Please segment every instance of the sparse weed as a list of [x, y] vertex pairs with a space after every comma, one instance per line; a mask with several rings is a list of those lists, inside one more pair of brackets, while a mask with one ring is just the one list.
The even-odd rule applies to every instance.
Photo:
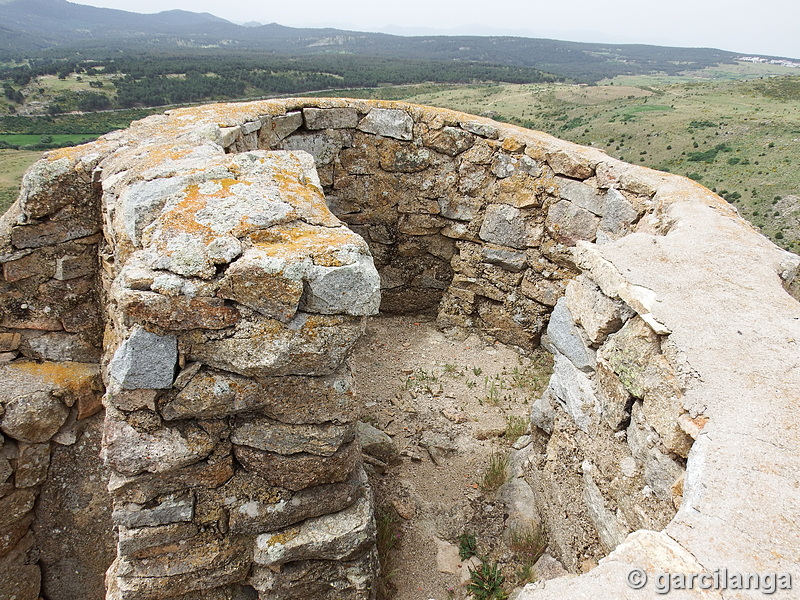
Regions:
[[457, 365], [450, 363], [446, 363], [443, 367], [443, 374], [453, 377], [458, 377], [464, 374]]
[[498, 405], [503, 396], [502, 392], [507, 388], [504, 380], [499, 376], [490, 377], [486, 376], [484, 379], [484, 385], [485, 399], [492, 405]]
[[477, 377], [481, 375], [483, 371], [482, 372], [482, 368], [478, 367], [472, 367], [472, 371], [473, 375]]
[[[433, 396], [441, 395], [443, 392], [443, 387], [439, 381], [439, 377], [435, 373], [427, 371], [423, 369], [420, 369], [405, 378], [403, 385], [403, 390], [415, 390], [427, 392]], [[438, 387], [434, 384], [439, 384]]]
[[490, 564], [485, 559], [476, 570], [470, 569], [470, 578], [467, 589], [473, 596], [477, 600], [504, 600], [508, 597], [507, 593], [503, 591], [502, 586], [505, 580], [499, 567], [496, 562]]
[[510, 453], [503, 451], [499, 452], [491, 452], [489, 459], [489, 464], [484, 472], [480, 487], [484, 492], [494, 492], [502, 486], [508, 479], [508, 470], [510, 462]]
[[401, 520], [394, 508], [388, 505], [381, 505], [376, 509], [377, 546], [378, 554], [381, 564], [385, 567], [388, 561], [389, 553], [398, 545], [400, 538], [400, 526]]
[[534, 565], [544, 553], [547, 547], [547, 540], [544, 534], [542, 527], [534, 525], [524, 527], [512, 530], [510, 536], [510, 546], [514, 553], [526, 563]]
[[516, 583], [518, 586], [525, 585], [529, 583], [534, 583], [537, 579], [537, 577], [532, 563], [526, 561], [522, 566], [517, 569], [516, 573]]
[[438, 376], [432, 372], [428, 372], [423, 369], [419, 369], [415, 375], [416, 380], [423, 383], [427, 382], [434, 383], [438, 382]]
[[506, 415], [506, 428], [504, 434], [503, 433], [505, 439], [509, 444], [513, 444], [520, 436], [524, 435], [527, 429], [527, 422], [524, 418], [514, 415]]

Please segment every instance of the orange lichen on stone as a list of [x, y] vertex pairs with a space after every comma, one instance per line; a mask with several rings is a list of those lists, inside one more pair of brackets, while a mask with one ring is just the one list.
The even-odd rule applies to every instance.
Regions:
[[316, 265], [330, 267], [346, 265], [336, 254], [345, 246], [356, 247], [362, 249], [366, 255], [366, 245], [361, 238], [351, 231], [343, 227], [332, 228], [312, 226], [301, 222], [297, 222], [290, 225], [278, 226], [251, 234], [250, 238], [256, 247], [268, 255], [285, 259], [294, 259], [304, 256], [310, 256]]
[[342, 223], [332, 214], [327, 206], [323, 193], [319, 188], [306, 180], [297, 176], [297, 170], [277, 167], [272, 171], [271, 176], [279, 186], [281, 199], [295, 208], [303, 217], [312, 222], [330, 227], [338, 226]]
[[[204, 241], [209, 242], [215, 237], [213, 230], [209, 227], [200, 223], [195, 219], [196, 213], [206, 207], [207, 200], [209, 196], [199, 193], [199, 185], [193, 184], [187, 187], [184, 199], [179, 202], [173, 207], [163, 212], [161, 218], [162, 223], [160, 229], [165, 233], [189, 233], [201, 237]], [[223, 186], [222, 190], [212, 196], [218, 198], [223, 198], [231, 195], [229, 191]]]
[[158, 166], [168, 161], [176, 161], [186, 157], [193, 152], [193, 148], [189, 147], [177, 147], [173, 144], [159, 144], [154, 147], [149, 147], [141, 153], [135, 156], [137, 160], [136, 166], [138, 170], [142, 171], [154, 166]]
[[285, 101], [274, 100], [270, 101], [260, 101], [237, 104], [213, 104], [200, 107], [190, 107], [178, 109], [169, 112], [170, 119], [185, 120], [195, 123], [201, 121], [217, 125], [222, 128], [238, 126], [243, 123], [253, 121], [259, 118], [279, 115], [286, 113]]
[[43, 157], [50, 162], [54, 162], [63, 158], [66, 158], [74, 163], [78, 162], [81, 158], [93, 154], [105, 154], [109, 149], [113, 142], [106, 140], [101, 137], [94, 141], [84, 144], [56, 149], [46, 152]]
[[160, 229], [168, 236], [172, 233], [189, 233], [199, 237], [206, 242], [211, 242], [218, 234], [214, 232], [212, 228], [197, 221], [196, 216], [199, 211], [207, 207], [210, 200], [227, 198], [236, 195], [229, 189], [236, 184], [251, 185], [251, 183], [241, 181], [231, 178], [216, 180], [211, 180], [207, 183], [216, 183], [220, 185], [220, 189], [210, 193], [202, 193], [200, 184], [190, 184], [185, 191], [185, 197], [170, 209], [163, 212], [161, 217], [162, 223]]
[[16, 361], [7, 365], [7, 367], [18, 371], [28, 377], [37, 378], [51, 386], [69, 390], [76, 393], [83, 393], [95, 389], [95, 379], [99, 373], [99, 366], [94, 364], [73, 362], [49, 362]]

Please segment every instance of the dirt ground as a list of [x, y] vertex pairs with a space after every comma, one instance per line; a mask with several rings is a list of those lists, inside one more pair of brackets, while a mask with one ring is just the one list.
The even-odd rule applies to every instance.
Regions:
[[510, 590], [530, 579], [525, 557], [511, 550], [503, 540], [505, 506], [493, 489], [500, 483], [485, 480], [498, 471], [489, 467], [492, 460], [509, 454], [512, 445], [528, 430], [530, 406], [546, 385], [551, 368], [549, 354], [541, 352], [525, 355], [511, 347], [482, 339], [474, 334], [461, 341], [447, 338], [429, 317], [383, 316], [372, 318], [351, 359], [358, 391], [366, 409], [361, 419], [391, 436], [397, 455], [384, 461], [371, 459], [368, 471], [376, 495], [379, 547], [382, 556], [384, 597], [393, 600], [417, 600], [462, 598], [467, 595], [461, 580], [470, 574], [457, 555], [460, 535], [474, 534], [479, 555], [498, 562], [505, 579], [504, 589]]

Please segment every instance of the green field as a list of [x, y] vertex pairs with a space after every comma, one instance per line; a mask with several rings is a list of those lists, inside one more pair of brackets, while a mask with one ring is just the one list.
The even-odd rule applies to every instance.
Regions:
[[709, 79], [659, 85], [651, 78], [644, 86], [623, 85], [632, 78], [623, 78], [598, 86], [559, 84], [461, 86], [442, 89], [419, 86], [362, 91], [357, 95], [403, 100], [482, 114], [542, 131], [585, 145], [593, 145], [622, 160], [691, 177], [731, 201], [743, 216], [779, 245], [796, 252], [800, 249], [800, 76], [780, 79], [719, 81]]
[[91, 133], [81, 134], [57, 134], [46, 136], [31, 134], [3, 134], [0, 134], [0, 141], [4, 141], [10, 144], [21, 146], [45, 143], [50, 143], [60, 145], [77, 144], [96, 139], [100, 135]]
[[0, 214], [4, 213], [7, 209], [16, 199], [22, 177], [26, 169], [41, 156], [42, 152], [11, 150], [0, 150]]
[[54, 93], [68, 91], [98, 91], [89, 85], [89, 81], [99, 81], [104, 83], [105, 91], [113, 91], [114, 88], [109, 85], [113, 77], [101, 74], [92, 76], [71, 74], [64, 79], [60, 79], [56, 76], [48, 75], [38, 77], [35, 83], [27, 86], [26, 91], [40, 88], [48, 92]]

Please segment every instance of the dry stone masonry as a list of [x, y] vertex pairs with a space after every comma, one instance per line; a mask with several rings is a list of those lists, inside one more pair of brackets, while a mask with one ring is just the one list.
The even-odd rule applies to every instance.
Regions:
[[[298, 99], [188, 108], [145, 119], [85, 146], [50, 152], [27, 172], [18, 201], [0, 221], [0, 402], [0, 596], [22, 600], [95, 598], [107, 600], [373, 598], [377, 564], [372, 496], [361, 462], [358, 393], [347, 360], [368, 316], [379, 312], [436, 312], [438, 325], [454, 335], [472, 329], [527, 351], [541, 343], [555, 355], [553, 378], [530, 412], [537, 436], [523, 468], [555, 555], [575, 574], [593, 558], [608, 555], [588, 574], [532, 584], [520, 598], [595, 598], [599, 588], [616, 598], [651, 597], [654, 588], [633, 592], [624, 577], [633, 566], [656, 571], [711, 572], [715, 569], [793, 573], [799, 586], [800, 434], [799, 258], [770, 244], [715, 195], [689, 180], [622, 163], [599, 151], [466, 114], [399, 103], [348, 100]], [[724, 598], [750, 597], [748, 592], [727, 591]]]

